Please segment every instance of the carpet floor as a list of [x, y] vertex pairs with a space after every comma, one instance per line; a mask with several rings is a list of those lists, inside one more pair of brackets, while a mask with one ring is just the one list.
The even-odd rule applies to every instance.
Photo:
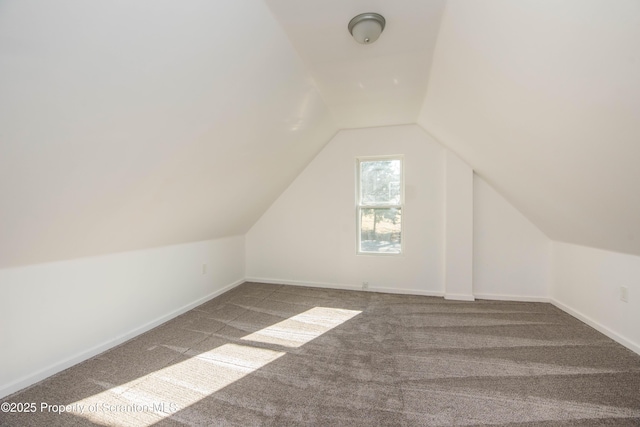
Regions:
[[391, 425], [408, 426], [640, 426], [640, 356], [549, 304], [492, 301], [456, 302], [439, 298], [246, 283], [126, 343], [2, 400], [17, 409], [35, 409], [29, 413], [0, 412], [0, 426], [168, 426], [179, 425], [202, 426], [304, 425], [351, 426]]

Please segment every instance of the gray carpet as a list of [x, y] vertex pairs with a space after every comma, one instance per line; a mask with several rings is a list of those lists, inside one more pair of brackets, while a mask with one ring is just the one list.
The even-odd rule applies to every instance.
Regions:
[[[0, 413], [0, 426], [152, 425], [276, 425], [363, 425], [450, 426], [492, 425], [511, 426], [640, 426], [640, 357], [550, 304], [485, 301], [453, 302], [437, 298], [247, 283], [133, 340], [3, 400], [7, 402], [36, 403], [37, 412], [25, 414]], [[43, 410], [42, 404], [67, 404], [69, 412], [58, 414], [47, 411], [60, 410], [52, 405]]]

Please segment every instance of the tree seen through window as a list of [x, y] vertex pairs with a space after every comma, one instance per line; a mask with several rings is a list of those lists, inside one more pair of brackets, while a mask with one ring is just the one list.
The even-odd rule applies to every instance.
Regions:
[[359, 235], [358, 249], [359, 253], [376, 253], [397, 254], [401, 253], [402, 225], [402, 159], [392, 159], [368, 160], [359, 160], [358, 177], [359, 188], [358, 201], [358, 213]]

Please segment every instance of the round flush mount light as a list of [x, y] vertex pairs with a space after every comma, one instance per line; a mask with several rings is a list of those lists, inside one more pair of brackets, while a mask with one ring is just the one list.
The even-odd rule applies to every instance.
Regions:
[[375, 13], [364, 13], [356, 16], [349, 22], [348, 27], [349, 31], [357, 42], [363, 44], [370, 44], [376, 41], [384, 29], [386, 23], [385, 19], [382, 15]]

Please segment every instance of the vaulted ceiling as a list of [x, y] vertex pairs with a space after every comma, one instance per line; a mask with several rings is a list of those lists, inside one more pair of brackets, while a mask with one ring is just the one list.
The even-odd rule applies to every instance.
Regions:
[[443, 143], [456, 152], [552, 239], [640, 255], [640, 2], [633, 0], [528, 0], [524, 1], [496, 0], [464, 1], [449, 1], [442, 22], [426, 97], [419, 123]]
[[[87, 2], [83, 0], [0, 0], [0, 268], [243, 234], [340, 128], [369, 127], [417, 122], [466, 161], [551, 238], [640, 255], [640, 7], [636, 0], [446, 0], [352, 0], [239, 0], [195, 1], [156, 0]], [[353, 42], [345, 27], [352, 16], [373, 10], [387, 18], [387, 29], [375, 44], [363, 46]]]
[[[326, 0], [265, 0], [267, 4], [286, 33], [292, 45], [305, 63], [308, 72], [315, 81], [326, 104], [333, 114], [334, 120], [340, 128], [351, 128], [416, 123], [426, 90], [440, 22], [445, 0], [418, 1]], [[382, 14], [387, 22], [383, 36], [372, 45], [362, 45], [355, 42], [346, 28], [350, 18], [364, 12], [376, 12]]]

